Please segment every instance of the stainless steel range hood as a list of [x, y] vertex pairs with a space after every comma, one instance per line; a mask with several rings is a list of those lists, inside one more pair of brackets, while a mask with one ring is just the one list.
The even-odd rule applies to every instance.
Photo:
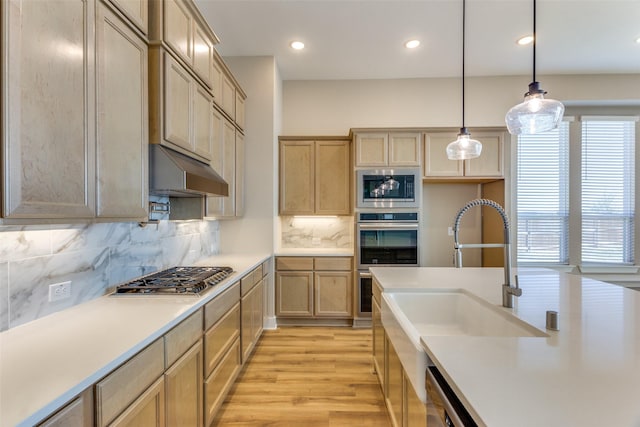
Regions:
[[150, 144], [149, 158], [150, 170], [150, 194], [159, 196], [182, 197], [194, 197], [211, 195], [216, 196], [228, 196], [229, 191], [227, 182], [207, 164], [194, 159], [158, 144]]

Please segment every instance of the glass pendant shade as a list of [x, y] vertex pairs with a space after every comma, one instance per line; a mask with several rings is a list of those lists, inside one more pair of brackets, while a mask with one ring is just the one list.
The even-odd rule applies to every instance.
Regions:
[[534, 82], [529, 85], [529, 91], [525, 95], [524, 102], [517, 105], [511, 108], [506, 115], [505, 120], [509, 132], [515, 135], [540, 133], [557, 128], [564, 114], [564, 105], [558, 101], [544, 98], [545, 91], [539, 88], [539, 82]]
[[463, 127], [460, 131], [456, 140], [448, 144], [446, 148], [447, 156], [449, 160], [464, 160], [476, 158], [480, 156], [482, 149], [482, 144], [478, 141], [471, 138], [467, 129]]

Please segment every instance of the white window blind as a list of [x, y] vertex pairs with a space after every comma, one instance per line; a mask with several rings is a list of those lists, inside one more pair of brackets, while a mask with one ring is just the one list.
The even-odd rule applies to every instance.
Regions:
[[568, 239], [569, 193], [568, 171], [569, 165], [569, 124], [563, 121], [557, 129], [540, 134], [519, 136], [517, 151], [517, 263], [568, 264]]
[[607, 263], [626, 264], [634, 262], [634, 231], [635, 131], [635, 122], [631, 119], [582, 117], [582, 155], [581, 170], [582, 192], [581, 196], [582, 206], [582, 231], [581, 242], [583, 263]]

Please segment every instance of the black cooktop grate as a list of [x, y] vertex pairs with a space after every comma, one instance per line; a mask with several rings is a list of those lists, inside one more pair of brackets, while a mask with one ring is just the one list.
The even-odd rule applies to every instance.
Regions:
[[169, 269], [150, 274], [123, 284], [116, 287], [116, 294], [198, 294], [210, 287], [220, 282], [230, 275], [234, 270], [230, 267], [174, 267]]

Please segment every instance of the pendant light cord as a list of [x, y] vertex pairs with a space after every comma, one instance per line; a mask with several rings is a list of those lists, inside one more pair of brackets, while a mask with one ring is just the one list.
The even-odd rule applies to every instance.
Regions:
[[536, 0], [533, 0], [533, 80], [531, 81], [535, 82], [536, 80], [536, 44], [537, 40], [536, 29]]
[[462, 32], [462, 128], [465, 129], [465, 32], [466, 24], [465, 26], [466, 16], [466, 0], [463, 0], [462, 19], [462, 27], [463, 25]]

